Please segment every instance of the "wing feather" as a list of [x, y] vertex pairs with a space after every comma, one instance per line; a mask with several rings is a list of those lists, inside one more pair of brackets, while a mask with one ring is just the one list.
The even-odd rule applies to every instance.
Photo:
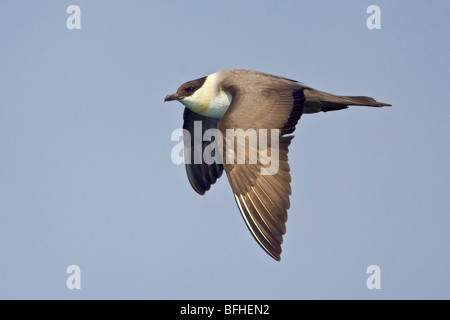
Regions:
[[[189, 132], [189, 136], [184, 137], [185, 166], [188, 179], [193, 189], [198, 193], [202, 195], [210, 188], [223, 173], [223, 165], [220, 163], [216, 163], [208, 164], [203, 161], [203, 152], [206, 146], [210, 145], [212, 143], [218, 143], [215, 141], [211, 142], [202, 140], [202, 144], [197, 147], [194, 143], [194, 127], [195, 121], [201, 121], [202, 127], [202, 137], [206, 130], [217, 127], [219, 119], [202, 116], [189, 110], [188, 108], [185, 108], [183, 119], [184, 119], [183, 128]], [[202, 159], [201, 163], [195, 163], [196, 158]], [[215, 150], [219, 150], [217, 147]]]
[[[224, 139], [223, 145], [224, 155], [229, 153], [234, 154], [234, 163], [225, 163], [224, 167], [237, 204], [245, 223], [258, 244], [272, 257], [276, 260], [280, 260], [281, 246], [286, 229], [287, 211], [290, 206], [291, 182], [290, 169], [288, 162], [288, 149], [293, 136], [286, 136], [294, 131], [296, 125], [302, 114], [305, 100], [301, 84], [281, 78], [268, 78], [251, 81], [256, 84], [253, 88], [236, 86], [235, 83], [244, 83], [249, 80], [248, 75], [240, 82], [234, 74], [232, 83], [228, 85], [224, 78], [224, 88], [232, 94], [232, 102], [228, 110], [219, 122], [218, 127], [222, 132]], [[243, 139], [236, 129], [255, 129], [259, 139], [260, 133], [259, 129], [277, 129], [278, 148], [268, 141], [267, 150], [256, 150], [258, 156], [256, 164], [252, 163], [237, 164], [237, 145], [236, 140]], [[266, 171], [268, 161], [274, 151], [278, 151], [278, 170], [272, 175], [261, 174]], [[250, 159], [250, 154], [254, 151], [251, 146], [245, 145], [246, 160]], [[227, 129], [235, 129], [234, 136], [227, 137]], [[236, 139], [232, 145], [230, 139]], [[230, 149], [233, 144], [234, 150]]]

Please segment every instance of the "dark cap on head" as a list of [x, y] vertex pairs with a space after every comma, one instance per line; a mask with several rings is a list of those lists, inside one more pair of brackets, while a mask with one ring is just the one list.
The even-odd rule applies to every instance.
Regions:
[[186, 82], [178, 88], [177, 92], [171, 95], [167, 95], [164, 100], [164, 101], [168, 101], [179, 100], [187, 97], [191, 95], [200, 88], [202, 87], [207, 78], [208, 77], [203, 77], [198, 79]]

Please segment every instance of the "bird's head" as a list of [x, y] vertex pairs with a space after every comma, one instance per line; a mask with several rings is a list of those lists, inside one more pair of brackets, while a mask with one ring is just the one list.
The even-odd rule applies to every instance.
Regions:
[[181, 85], [174, 94], [168, 95], [165, 97], [164, 101], [179, 101], [187, 107], [196, 112], [201, 113], [205, 111], [209, 107], [213, 93], [211, 87], [204, 84], [208, 82], [207, 79], [209, 77], [204, 77], [195, 80], [189, 81]]
[[229, 107], [232, 99], [231, 95], [222, 88], [219, 82], [217, 73], [209, 75], [209, 76], [186, 82], [179, 87], [176, 93], [166, 96], [164, 101], [173, 101], [175, 100], [180, 102], [192, 111], [201, 115], [210, 117], [221, 118]]

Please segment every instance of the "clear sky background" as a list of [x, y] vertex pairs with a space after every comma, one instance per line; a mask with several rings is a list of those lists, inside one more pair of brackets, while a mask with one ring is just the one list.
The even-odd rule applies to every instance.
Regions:
[[[450, 298], [450, 169], [449, 89], [450, 63], [450, 3], [446, 1], [306, 1], [0, 1], [0, 299], [407, 299]], [[274, 262], [254, 241], [239, 213], [225, 175], [202, 198], [190, 188], [183, 166], [173, 165], [170, 154], [176, 143], [170, 140], [172, 132], [182, 126], [183, 105], [162, 100], [184, 82], [227, 68], [247, 68], [296, 79], [320, 90], [347, 95], [367, 95], [393, 105], [392, 109], [359, 108], [302, 116], [289, 152], [293, 190], [281, 262]], [[68, 30], [66, 8], [73, 3], [81, 8], [81, 30]], [[381, 8], [381, 30], [368, 30], [366, 8], [374, 3]], [[69, 290], [66, 285], [68, 265], [78, 265], [81, 270], [81, 290]], [[381, 270], [381, 290], [368, 290], [366, 267], [377, 264]]]

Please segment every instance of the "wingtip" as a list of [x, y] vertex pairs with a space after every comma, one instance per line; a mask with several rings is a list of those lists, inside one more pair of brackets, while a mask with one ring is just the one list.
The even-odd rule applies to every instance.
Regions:
[[[265, 247], [260, 244], [264, 251], [272, 258], [276, 261], [279, 262], [281, 261], [281, 246], [280, 249], [275, 251], [273, 248], [272, 248]], [[273, 249], [271, 250], [269, 249]]]
[[204, 190], [199, 189], [195, 188], [192, 189], [198, 194], [202, 196], [207, 192]]

